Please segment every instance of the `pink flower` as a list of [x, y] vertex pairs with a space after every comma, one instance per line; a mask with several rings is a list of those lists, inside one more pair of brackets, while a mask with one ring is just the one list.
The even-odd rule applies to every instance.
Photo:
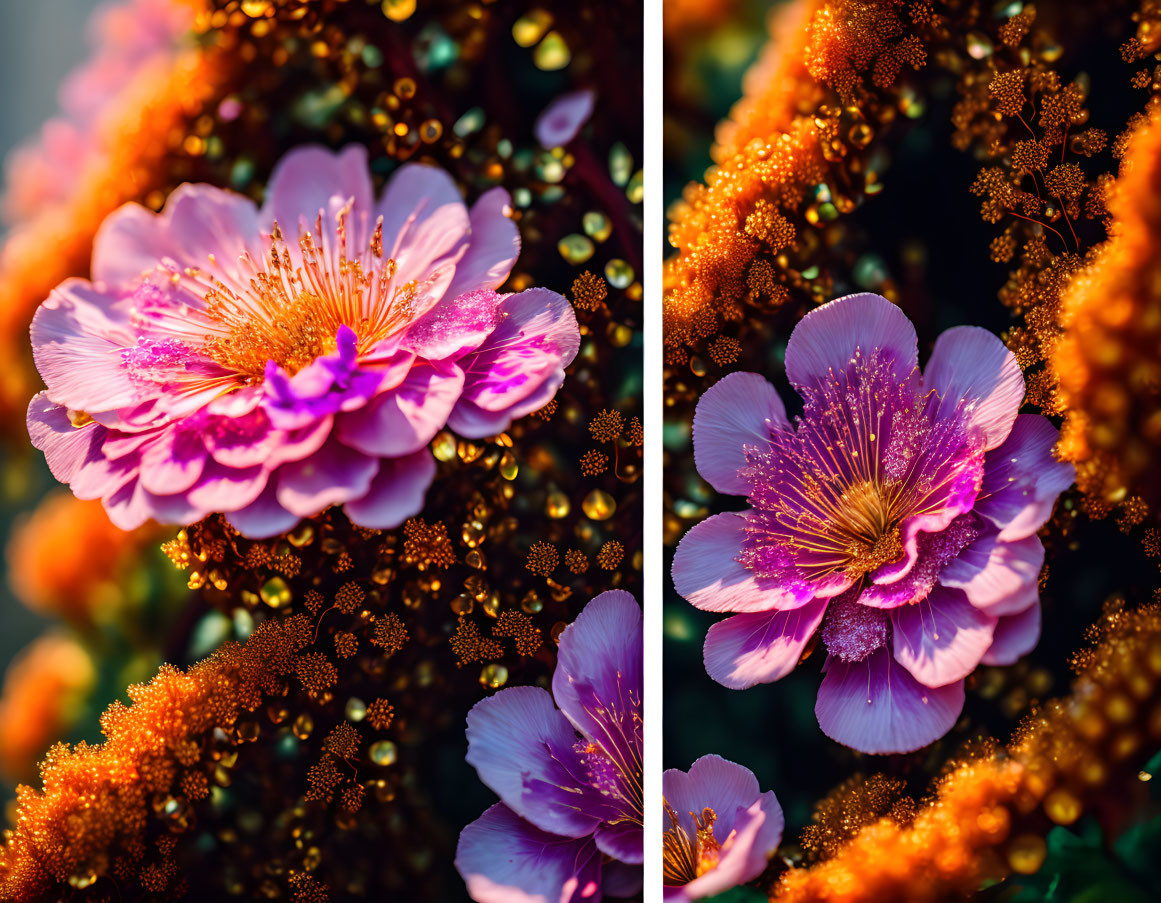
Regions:
[[938, 339], [926, 368], [920, 373], [915, 329], [900, 310], [881, 296], [865, 294], [838, 299], [808, 314], [792, 333], [786, 352], [786, 374], [805, 402], [803, 413], [792, 425], [776, 390], [758, 373], [733, 373], [701, 397], [693, 424], [695, 460], [700, 474], [720, 492], [748, 496], [750, 510], [716, 515], [695, 526], [680, 542], [672, 569], [677, 591], [698, 608], [734, 615], [710, 628], [703, 653], [708, 674], [723, 685], [739, 689], [780, 679], [793, 669], [816, 633], [828, 653], [815, 712], [825, 734], [864, 753], [908, 752], [946, 734], [962, 711], [965, 677], [981, 663], [1010, 664], [1036, 645], [1040, 624], [1038, 577], [1045, 551], [1036, 533], [1050, 516], [1057, 497], [1073, 480], [1073, 468], [1052, 458], [1058, 431], [1044, 417], [1018, 414], [1026, 387], [1015, 358], [994, 335], [973, 326], [950, 329]]
[[28, 412], [29, 433], [55, 475], [81, 498], [101, 498], [113, 522], [128, 530], [148, 520], [187, 524], [219, 511], [247, 537], [272, 536], [332, 505], [342, 505], [353, 522], [372, 528], [391, 528], [419, 511], [436, 468], [426, 444], [445, 426], [470, 439], [495, 435], [553, 398], [580, 343], [575, 316], [564, 297], [538, 287], [513, 295], [497, 295], [519, 252], [519, 236], [502, 189], [487, 191], [469, 211], [446, 172], [414, 163], [400, 168], [376, 201], [364, 148], [352, 145], [338, 154], [316, 146], [295, 149], [276, 166], [261, 210], [244, 197], [207, 185], [181, 185], [157, 215], [130, 203], [104, 221], [93, 244], [92, 282], [72, 278], [58, 287], [38, 309], [31, 328], [35, 361], [48, 389], [34, 398]]

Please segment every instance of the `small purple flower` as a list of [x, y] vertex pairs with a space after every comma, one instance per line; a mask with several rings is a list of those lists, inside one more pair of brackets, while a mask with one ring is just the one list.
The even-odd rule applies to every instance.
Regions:
[[719, 492], [748, 496], [750, 510], [709, 517], [686, 534], [676, 552], [672, 573], [677, 591], [699, 609], [735, 614], [710, 628], [703, 653], [708, 674], [735, 690], [779, 679], [794, 668], [817, 633], [828, 653], [815, 711], [827, 736], [866, 753], [915, 751], [948, 732], [962, 711], [965, 677], [981, 663], [1008, 665], [1035, 646], [1040, 628], [1038, 578], [1045, 551], [1035, 532], [1049, 519], [1057, 497], [1073, 480], [1073, 468], [1051, 456], [1059, 432], [1042, 416], [1017, 414], [1024, 395], [1024, 378], [1013, 356], [993, 334], [976, 327], [956, 327], [940, 335], [926, 368], [920, 373], [915, 329], [900, 309], [878, 295], [860, 294], [836, 300], [810, 313], [795, 327], [786, 351], [787, 375], [804, 400], [803, 414], [791, 425], [777, 391], [757, 373], [735, 373], [721, 380], [701, 397], [693, 423], [695, 461], [700, 474]]
[[629, 593], [615, 589], [596, 596], [561, 635], [551, 693], [533, 686], [509, 688], [481, 701], [467, 714], [468, 761], [501, 800], [461, 832], [455, 863], [476, 903], [573, 903], [635, 893], [641, 885], [643, 805], [642, 788], [642, 621], [640, 607]]
[[718, 894], [759, 877], [780, 843], [784, 826], [783, 813], [773, 791], [761, 792], [756, 778], [749, 769], [714, 755], [707, 755], [695, 761], [687, 774], [673, 768], [664, 772], [663, 870], [664, 900], [680, 903]]
[[274, 536], [331, 505], [343, 505], [352, 522], [371, 528], [392, 528], [419, 511], [436, 468], [427, 444], [445, 426], [470, 439], [495, 435], [552, 399], [579, 347], [579, 329], [569, 301], [545, 288], [498, 294], [519, 253], [520, 239], [504, 189], [491, 189], [468, 209], [450, 175], [432, 166], [408, 163], [394, 173], [380, 199], [375, 196], [365, 148], [351, 145], [338, 154], [319, 147], [298, 147], [275, 166], [261, 210], [245, 197], [208, 185], [183, 185], [173, 192], [160, 215], [130, 203], [107, 217], [94, 240], [93, 282], [71, 278], [57, 287], [37, 311], [30, 329], [35, 361], [47, 387], [30, 404], [27, 423], [34, 446], [44, 451], [52, 473], [83, 499], [101, 498], [115, 524], [129, 530], [148, 520], [187, 524], [220, 512], [247, 537]]
[[563, 95], [553, 100], [537, 119], [535, 125], [535, 133], [538, 141], [545, 148], [563, 147], [571, 141], [591, 116], [594, 108], [596, 95], [592, 89], [581, 89]]

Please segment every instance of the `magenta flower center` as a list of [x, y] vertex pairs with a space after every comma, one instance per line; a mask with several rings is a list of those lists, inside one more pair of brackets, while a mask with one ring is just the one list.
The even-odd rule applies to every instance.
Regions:
[[785, 583], [852, 582], [904, 558], [902, 527], [908, 519], [940, 512], [952, 497], [978, 492], [983, 466], [983, 441], [969, 429], [963, 411], [941, 412], [939, 396], [923, 390], [916, 371], [900, 381], [892, 356], [884, 351], [857, 353], [842, 370], [831, 370], [826, 380], [801, 390], [806, 405], [793, 430], [771, 429], [767, 448], [746, 448], [747, 466], [742, 471], [755, 512], [749, 519], [746, 543], [738, 560], [759, 575]]

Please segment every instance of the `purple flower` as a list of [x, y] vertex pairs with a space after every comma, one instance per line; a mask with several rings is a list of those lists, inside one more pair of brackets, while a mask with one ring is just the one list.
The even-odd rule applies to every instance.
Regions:
[[501, 800], [462, 831], [455, 861], [472, 899], [481, 903], [568, 903], [634, 894], [641, 884], [643, 804], [642, 791], [642, 623], [640, 607], [629, 593], [615, 589], [596, 596], [561, 635], [551, 693], [531, 686], [509, 688], [479, 702], [467, 715], [468, 761]]
[[563, 95], [555, 99], [536, 119], [535, 132], [538, 141], [545, 148], [563, 147], [573, 139], [592, 114], [596, 95], [592, 89], [581, 89]]
[[722, 684], [737, 689], [780, 679], [793, 669], [817, 633], [828, 652], [815, 714], [828, 737], [868, 753], [915, 751], [948, 732], [962, 711], [965, 678], [979, 663], [1010, 664], [1036, 645], [1040, 623], [1038, 577], [1045, 552], [1036, 532], [1050, 516], [1057, 496], [1073, 481], [1073, 468], [1051, 456], [1058, 432], [1044, 417], [1017, 414], [1024, 395], [1024, 378], [1012, 354], [990, 332], [974, 327], [957, 327], [940, 335], [924, 372], [919, 371], [915, 329], [902, 312], [881, 296], [862, 294], [838, 299], [810, 313], [795, 328], [786, 351], [787, 375], [804, 400], [803, 414], [791, 425], [776, 390], [757, 373], [735, 373], [721, 380], [700, 399], [692, 427], [698, 472], [719, 492], [748, 496], [750, 510], [713, 516], [691, 529], [677, 549], [672, 573], [677, 590], [698, 609], [736, 614], [710, 628], [703, 655], [708, 674]]
[[707, 755], [695, 761], [687, 774], [672, 768], [663, 774], [664, 820], [663, 825], [664, 861], [663, 866], [664, 900], [680, 903], [718, 894], [757, 877], [765, 870], [768, 860], [780, 843], [784, 826], [783, 813], [773, 791], [761, 792], [756, 778], [749, 769], [714, 755]]
[[30, 405], [27, 422], [34, 445], [44, 451], [53, 474], [83, 499], [101, 498], [113, 522], [128, 530], [148, 520], [187, 524], [219, 511], [247, 537], [273, 536], [331, 505], [343, 505], [351, 521], [370, 528], [391, 528], [419, 511], [436, 467], [426, 445], [445, 426], [470, 439], [495, 435], [553, 398], [580, 343], [576, 319], [567, 299], [542, 287], [504, 296], [494, 290], [508, 277], [520, 247], [503, 188], [486, 192], [469, 211], [449, 175], [436, 168], [412, 163], [399, 168], [376, 200], [364, 148], [352, 145], [340, 153], [309, 146], [292, 151], [275, 167], [261, 211], [247, 198], [207, 185], [182, 185], [158, 215], [131, 203], [110, 214], [95, 238], [91, 282], [74, 278], [62, 283], [38, 309], [31, 330], [35, 361], [47, 388]]

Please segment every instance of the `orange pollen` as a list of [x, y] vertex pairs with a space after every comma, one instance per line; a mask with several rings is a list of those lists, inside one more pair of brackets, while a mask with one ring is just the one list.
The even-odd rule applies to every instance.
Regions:
[[[302, 265], [295, 267], [279, 226], [275, 222], [266, 261], [255, 266], [248, 286], [230, 286], [216, 278], [207, 278], [206, 311], [212, 330], [205, 336], [203, 350], [215, 362], [240, 376], [244, 384], [262, 382], [268, 360], [294, 375], [320, 357], [336, 351], [336, 334], [343, 324], [356, 332], [358, 353], [362, 354], [412, 320], [417, 287], [414, 281], [395, 286], [396, 262], [382, 259], [382, 222], [378, 223], [366, 249], [356, 258], [347, 257], [346, 217], [350, 208], [339, 213], [333, 245], [319, 248], [308, 230], [299, 237]], [[316, 233], [322, 234], [321, 216], [316, 222]], [[196, 272], [186, 275], [205, 276]]]

